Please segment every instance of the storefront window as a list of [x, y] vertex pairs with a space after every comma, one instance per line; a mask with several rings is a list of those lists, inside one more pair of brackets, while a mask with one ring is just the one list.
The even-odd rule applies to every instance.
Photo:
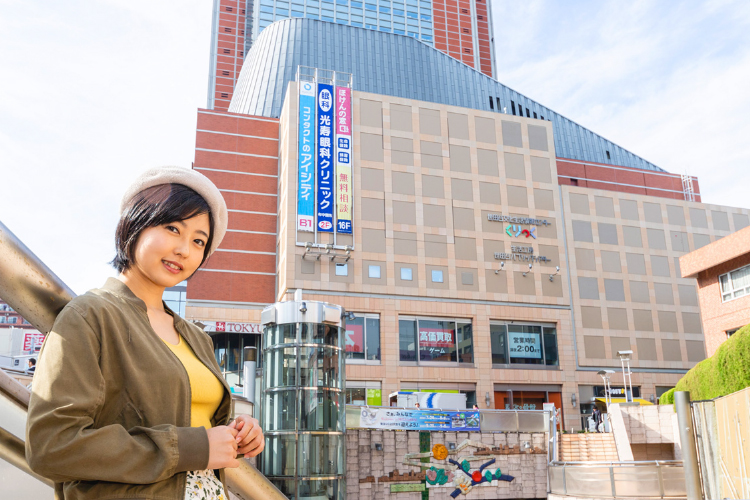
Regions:
[[555, 327], [548, 325], [508, 323], [510, 324], [493, 324], [490, 328], [493, 364], [518, 364], [529, 365], [558, 366], [559, 362]]
[[[253, 334], [223, 333], [210, 333], [214, 346], [215, 357], [219, 366], [233, 393], [238, 394], [242, 394], [243, 368], [244, 363], [243, 352], [245, 347], [254, 347], [259, 350], [260, 348], [260, 336]], [[257, 369], [262, 367], [263, 361], [259, 351], [257, 353]]]
[[347, 405], [355, 405], [362, 406], [366, 405], [373, 406], [382, 406], [382, 393], [379, 382], [369, 382], [347, 381], [347, 385], [345, 393]]
[[346, 332], [345, 351], [347, 360], [357, 360], [380, 361], [380, 325], [379, 316], [375, 315], [360, 315], [356, 314], [354, 321], [347, 321], [346, 328]]
[[402, 361], [416, 361], [416, 320], [399, 320], [399, 337], [400, 359]]
[[464, 320], [424, 318], [399, 318], [401, 361], [417, 361], [416, 351], [418, 346], [419, 353], [418, 362], [450, 362], [473, 363], [472, 324]]

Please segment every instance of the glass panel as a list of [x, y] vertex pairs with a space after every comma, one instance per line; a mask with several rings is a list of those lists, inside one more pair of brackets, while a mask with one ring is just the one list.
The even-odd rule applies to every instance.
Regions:
[[590, 497], [592, 492], [599, 492], [602, 497], [612, 498], [610, 473], [608, 467], [595, 467], [577, 468], [571, 467], [566, 469], [565, 473], [566, 477], [567, 495]]
[[321, 324], [303, 323], [305, 324], [300, 324], [301, 328], [301, 343], [311, 343], [326, 344], [334, 346], [339, 346], [338, 331], [338, 327]]
[[415, 340], [416, 332], [416, 321], [412, 320], [399, 320], [399, 334], [400, 360], [405, 361], [416, 361], [416, 344]]
[[264, 338], [265, 336], [265, 343], [264, 347], [270, 347], [274, 345], [288, 343], [296, 343], [296, 324], [284, 324], [280, 325], [276, 325], [266, 328]]
[[615, 482], [615, 493], [617, 496], [630, 497], [655, 497], [657, 498], [661, 496], [657, 467], [614, 467], [613, 470]]
[[468, 363], [473, 363], [472, 329], [472, 323], [458, 323], [457, 327], [458, 333], [458, 356], [459, 362]]
[[346, 404], [350, 405], [354, 405], [363, 406], [367, 403], [367, 393], [365, 388], [346, 388]]
[[297, 384], [296, 379], [297, 363], [296, 348], [289, 347], [270, 350], [265, 353], [264, 358], [265, 368], [264, 375], [267, 381], [267, 387], [271, 388], [276, 387], [281, 387], [294, 386]]
[[239, 371], [233, 371], [231, 372], [226, 372], [224, 375], [227, 382], [233, 392], [237, 392], [242, 393], [242, 387], [238, 387], [242, 382]]
[[665, 497], [686, 497], [686, 486], [684, 468], [675, 466], [677, 467], [660, 467], [661, 471], [664, 488], [664, 493]]
[[492, 357], [492, 364], [507, 364], [506, 337], [506, 329], [505, 325], [490, 325], [490, 326]]
[[264, 474], [272, 476], [295, 476], [296, 434], [272, 436], [265, 435], [266, 443], [265, 449], [269, 450], [273, 449], [276, 453], [262, 453], [260, 457], [262, 461]]
[[431, 320], [418, 320], [418, 330], [420, 354], [420, 361], [457, 361], [456, 346], [456, 327], [455, 322], [451, 321]]
[[366, 337], [367, 359], [370, 360], [380, 360], [380, 330], [379, 325], [380, 323], [379, 318], [366, 318]]
[[352, 321], [347, 321], [345, 335], [346, 335], [345, 344], [345, 348], [346, 358], [351, 359], [365, 359], [365, 338], [364, 325], [365, 321], [363, 317], [358, 316]]
[[544, 346], [545, 364], [549, 366], [558, 366], [558, 355], [556, 339], [556, 330], [553, 328], [544, 328]]
[[296, 389], [271, 392], [264, 394], [262, 411], [263, 413], [264, 431], [270, 431], [289, 430], [294, 431], [296, 428]]
[[271, 482], [286, 496], [290, 499], [296, 499], [296, 480], [290, 480], [270, 479]]
[[301, 403], [299, 425], [300, 430], [321, 430], [343, 431], [342, 420], [339, 414], [344, 414], [344, 408], [339, 409], [339, 393], [330, 391], [301, 390]]
[[516, 364], [542, 364], [541, 330], [541, 326], [517, 325], [507, 325], [508, 339], [508, 349], [510, 357], [510, 362]]
[[736, 270], [730, 273], [731, 277], [731, 285], [733, 289], [744, 288], [750, 286], [750, 266]]
[[305, 387], [326, 387], [339, 388], [339, 351], [328, 347], [300, 347], [300, 386]]
[[223, 372], [224, 370], [225, 361], [226, 353], [226, 334], [213, 334], [211, 336], [214, 346], [214, 351], [216, 360], [220, 367]]
[[344, 436], [340, 435], [317, 435], [301, 434], [298, 441], [299, 451], [299, 476], [310, 476], [321, 475], [328, 476], [345, 474], [345, 468], [343, 460], [344, 450]]
[[238, 371], [242, 363], [241, 359], [242, 357], [240, 347], [240, 338], [239, 334], [228, 334], [227, 338], [228, 342], [227, 349], [227, 364], [225, 369], [228, 371]]
[[719, 276], [722, 292], [726, 292], [729, 291], [729, 278], [727, 274], [726, 274]]
[[311, 479], [299, 481], [299, 498], [304, 499], [337, 500], [345, 500], [346, 496], [346, 488], [345, 481], [343, 478], [339, 480], [315, 480]]

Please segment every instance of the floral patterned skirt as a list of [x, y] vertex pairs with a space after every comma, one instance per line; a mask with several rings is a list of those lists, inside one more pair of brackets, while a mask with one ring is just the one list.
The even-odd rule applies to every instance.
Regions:
[[187, 471], [187, 480], [184, 500], [228, 500], [221, 482], [216, 476], [213, 470]]

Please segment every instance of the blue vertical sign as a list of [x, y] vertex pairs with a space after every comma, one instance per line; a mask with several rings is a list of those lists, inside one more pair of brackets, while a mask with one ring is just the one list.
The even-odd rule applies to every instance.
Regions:
[[317, 126], [318, 134], [317, 157], [317, 231], [322, 232], [334, 232], [333, 214], [335, 205], [335, 198], [334, 194], [335, 182], [334, 162], [332, 157], [334, 134], [333, 109], [334, 105], [333, 86], [326, 84], [318, 84], [317, 101]]
[[300, 81], [299, 104], [298, 166], [298, 190], [297, 231], [314, 232], [315, 192], [315, 114], [316, 106], [315, 83]]

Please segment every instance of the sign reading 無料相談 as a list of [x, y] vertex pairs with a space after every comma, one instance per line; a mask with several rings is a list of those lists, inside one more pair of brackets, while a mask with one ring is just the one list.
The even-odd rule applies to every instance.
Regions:
[[297, 231], [314, 232], [315, 192], [315, 159], [316, 153], [315, 149], [316, 121], [316, 101], [315, 84], [311, 82], [301, 82], [299, 96], [299, 120], [298, 143], [298, 200]]

